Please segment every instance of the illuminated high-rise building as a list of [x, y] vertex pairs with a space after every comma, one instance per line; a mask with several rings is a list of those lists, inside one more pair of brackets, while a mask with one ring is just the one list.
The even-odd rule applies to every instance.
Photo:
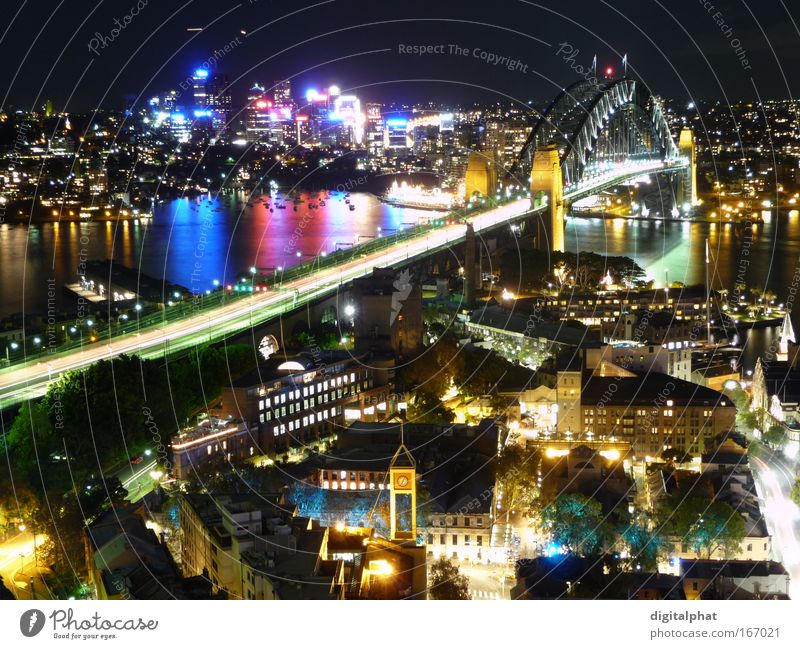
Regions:
[[369, 156], [378, 158], [384, 156], [384, 136], [385, 124], [382, 112], [382, 105], [378, 103], [366, 103], [366, 114], [365, 137], [367, 150]]
[[207, 90], [209, 71], [203, 68], [199, 68], [194, 71], [192, 78], [193, 100], [195, 108], [205, 108], [208, 106], [207, 101], [208, 88]]
[[291, 90], [291, 84], [290, 80], [280, 80], [274, 82], [273, 98], [276, 105], [288, 105], [292, 103]]
[[264, 87], [258, 84], [254, 84], [249, 90], [247, 100], [248, 102], [245, 111], [245, 122], [246, 138], [248, 142], [265, 142], [270, 125], [269, 120], [269, 114], [272, 107], [272, 103], [266, 96]]
[[210, 74], [206, 68], [197, 68], [192, 77], [192, 82], [194, 106], [194, 114], [197, 124], [203, 124], [202, 120], [207, 120], [215, 135], [219, 135], [226, 127], [232, 104], [226, 76], [219, 74]]
[[388, 155], [401, 155], [407, 152], [408, 146], [408, 139], [407, 135], [408, 121], [405, 117], [394, 116], [385, 120], [384, 141], [384, 147]]
[[338, 95], [338, 88], [332, 87], [329, 90], [329, 97], [333, 90], [337, 92], [333, 101], [333, 110], [329, 113], [330, 129], [336, 132], [336, 144], [348, 147], [357, 147], [363, 142], [364, 124], [364, 117], [361, 111], [360, 99], [353, 95]]

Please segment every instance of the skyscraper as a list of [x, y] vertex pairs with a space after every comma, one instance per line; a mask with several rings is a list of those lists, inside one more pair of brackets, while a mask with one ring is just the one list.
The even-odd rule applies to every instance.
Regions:
[[248, 142], [264, 142], [269, 128], [269, 112], [273, 104], [266, 96], [264, 87], [256, 83], [249, 90], [247, 99], [248, 103], [245, 112], [245, 118], [246, 138]]
[[366, 146], [370, 157], [382, 157], [384, 153], [384, 133], [385, 125], [382, 110], [382, 105], [379, 103], [366, 103]]

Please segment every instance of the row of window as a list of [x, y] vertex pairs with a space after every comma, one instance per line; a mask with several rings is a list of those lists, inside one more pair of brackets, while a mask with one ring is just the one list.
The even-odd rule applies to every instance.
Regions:
[[382, 482], [377, 483], [373, 482], [360, 481], [360, 482], [341, 480], [332, 480], [334, 481], [323, 480], [322, 485], [322, 489], [343, 490], [366, 490], [368, 487], [371, 491], [377, 488], [382, 491], [387, 486]]
[[488, 537], [485, 539], [484, 535], [471, 535], [467, 534], [463, 535], [454, 534], [450, 535], [444, 534], [440, 534], [436, 535], [429, 533], [427, 537], [427, 541], [428, 545], [434, 545], [438, 539], [438, 545], [444, 546], [448, 545], [448, 536], [450, 540], [450, 545], [456, 546], [459, 545], [459, 536], [463, 537], [462, 545], [474, 545], [480, 547], [484, 546], [484, 539], [488, 542]]
[[[334, 406], [333, 408], [323, 410], [318, 413], [313, 413], [309, 415], [297, 418], [290, 421], [285, 424], [278, 424], [273, 427], [273, 435], [276, 437], [287, 432], [293, 432], [314, 424], [321, 423], [337, 415], [341, 414], [341, 406]], [[260, 420], [264, 423], [263, 413]]]
[[[303, 387], [302, 390], [298, 388], [288, 390], [279, 394], [259, 400], [259, 410], [270, 409], [287, 403], [287, 401], [296, 401], [302, 398], [306, 398], [316, 394], [320, 394], [333, 388], [338, 388], [357, 382], [356, 372], [351, 372], [349, 375], [339, 376], [329, 379], [321, 380]], [[358, 372], [358, 378], [361, 379], [361, 372]]]
[[[349, 474], [349, 480], [352, 481], [358, 480], [363, 481], [375, 481], [376, 477], [376, 472], [361, 472], [341, 470], [342, 471], [326, 470], [322, 470], [322, 480], [335, 479], [347, 480]], [[386, 477], [386, 472], [377, 472], [377, 478], [383, 481]]]
[[[483, 517], [479, 516], [475, 517], [468, 516], [460, 517], [455, 515], [453, 516], [449, 516], [445, 519], [444, 517], [441, 518], [433, 517], [433, 525], [436, 526], [467, 527], [471, 527], [473, 523], [477, 527], [483, 527]], [[463, 525], [459, 525], [459, 521], [463, 521]]]

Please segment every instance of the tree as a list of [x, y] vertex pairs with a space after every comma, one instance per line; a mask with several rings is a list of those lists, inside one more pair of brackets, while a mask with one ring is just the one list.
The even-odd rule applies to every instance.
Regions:
[[684, 450], [676, 448], [668, 448], [661, 452], [661, 459], [669, 463], [678, 463], [678, 464], [687, 462], [691, 460], [691, 455], [685, 452]]
[[601, 550], [608, 537], [608, 529], [604, 522], [600, 503], [577, 492], [576, 494], [561, 494], [553, 501], [544, 507], [541, 513], [541, 520], [543, 525], [550, 533], [554, 542], [569, 552], [576, 554], [590, 554]]
[[443, 396], [452, 383], [453, 377], [460, 373], [463, 362], [463, 355], [457, 343], [457, 339], [451, 334], [447, 334], [438, 339], [433, 346], [428, 347], [409, 364], [398, 371], [399, 385], [406, 389], [421, 389], [438, 398]]
[[674, 534], [687, 544], [703, 558], [710, 558], [719, 551], [725, 559], [736, 555], [747, 532], [746, 524], [742, 516], [726, 503], [718, 501], [710, 501], [702, 497], [694, 496], [682, 497], [677, 493], [670, 501], [673, 506], [672, 513], [669, 518]]
[[496, 482], [502, 485], [503, 491], [503, 507], [507, 512], [516, 511], [528, 516], [529, 511], [539, 494], [538, 478], [536, 472], [540, 459], [538, 452], [530, 452], [516, 445], [506, 445], [502, 452], [497, 458], [495, 472]]
[[629, 568], [646, 571], [656, 571], [659, 559], [668, 554], [672, 550], [672, 546], [665, 537], [661, 527], [651, 516], [641, 513], [633, 518], [626, 516], [621, 517], [618, 532], [620, 538], [627, 548], [628, 554], [627, 564]]
[[468, 353], [460, 367], [460, 371], [455, 374], [454, 379], [460, 394], [475, 397], [479, 397], [489, 394], [506, 373], [506, 362], [493, 352], [488, 350], [479, 349]]
[[409, 421], [415, 423], [432, 423], [436, 424], [447, 423], [452, 423], [454, 416], [453, 412], [445, 406], [442, 400], [427, 390], [419, 390], [414, 395], [408, 406], [407, 416]]
[[11, 591], [6, 587], [2, 576], [0, 576], [0, 600], [12, 600], [16, 599]]
[[467, 600], [471, 599], [470, 595], [468, 578], [460, 573], [458, 567], [445, 557], [441, 557], [430, 565], [429, 575], [428, 598], [435, 600]]
[[10, 460], [12, 464], [12, 474], [21, 474], [17, 478], [30, 475], [40, 462], [47, 462], [49, 458], [50, 439], [52, 432], [52, 428], [48, 414], [38, 402], [30, 401], [23, 403], [6, 436], [0, 442], [5, 445]]
[[791, 498], [794, 503], [800, 508], [800, 476], [796, 477], [791, 490]]
[[788, 439], [786, 431], [783, 426], [776, 425], [772, 425], [762, 434], [762, 440], [770, 446], [779, 449], [784, 447]]
[[758, 427], [759, 421], [757, 414], [749, 409], [739, 410], [737, 414], [738, 423], [744, 427], [751, 430]]

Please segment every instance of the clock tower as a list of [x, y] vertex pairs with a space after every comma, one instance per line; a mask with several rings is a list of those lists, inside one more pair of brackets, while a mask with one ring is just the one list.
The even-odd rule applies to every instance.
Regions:
[[413, 541], [416, 545], [416, 462], [402, 440], [403, 431], [401, 423], [401, 444], [390, 462], [390, 510], [391, 540], [398, 541]]

